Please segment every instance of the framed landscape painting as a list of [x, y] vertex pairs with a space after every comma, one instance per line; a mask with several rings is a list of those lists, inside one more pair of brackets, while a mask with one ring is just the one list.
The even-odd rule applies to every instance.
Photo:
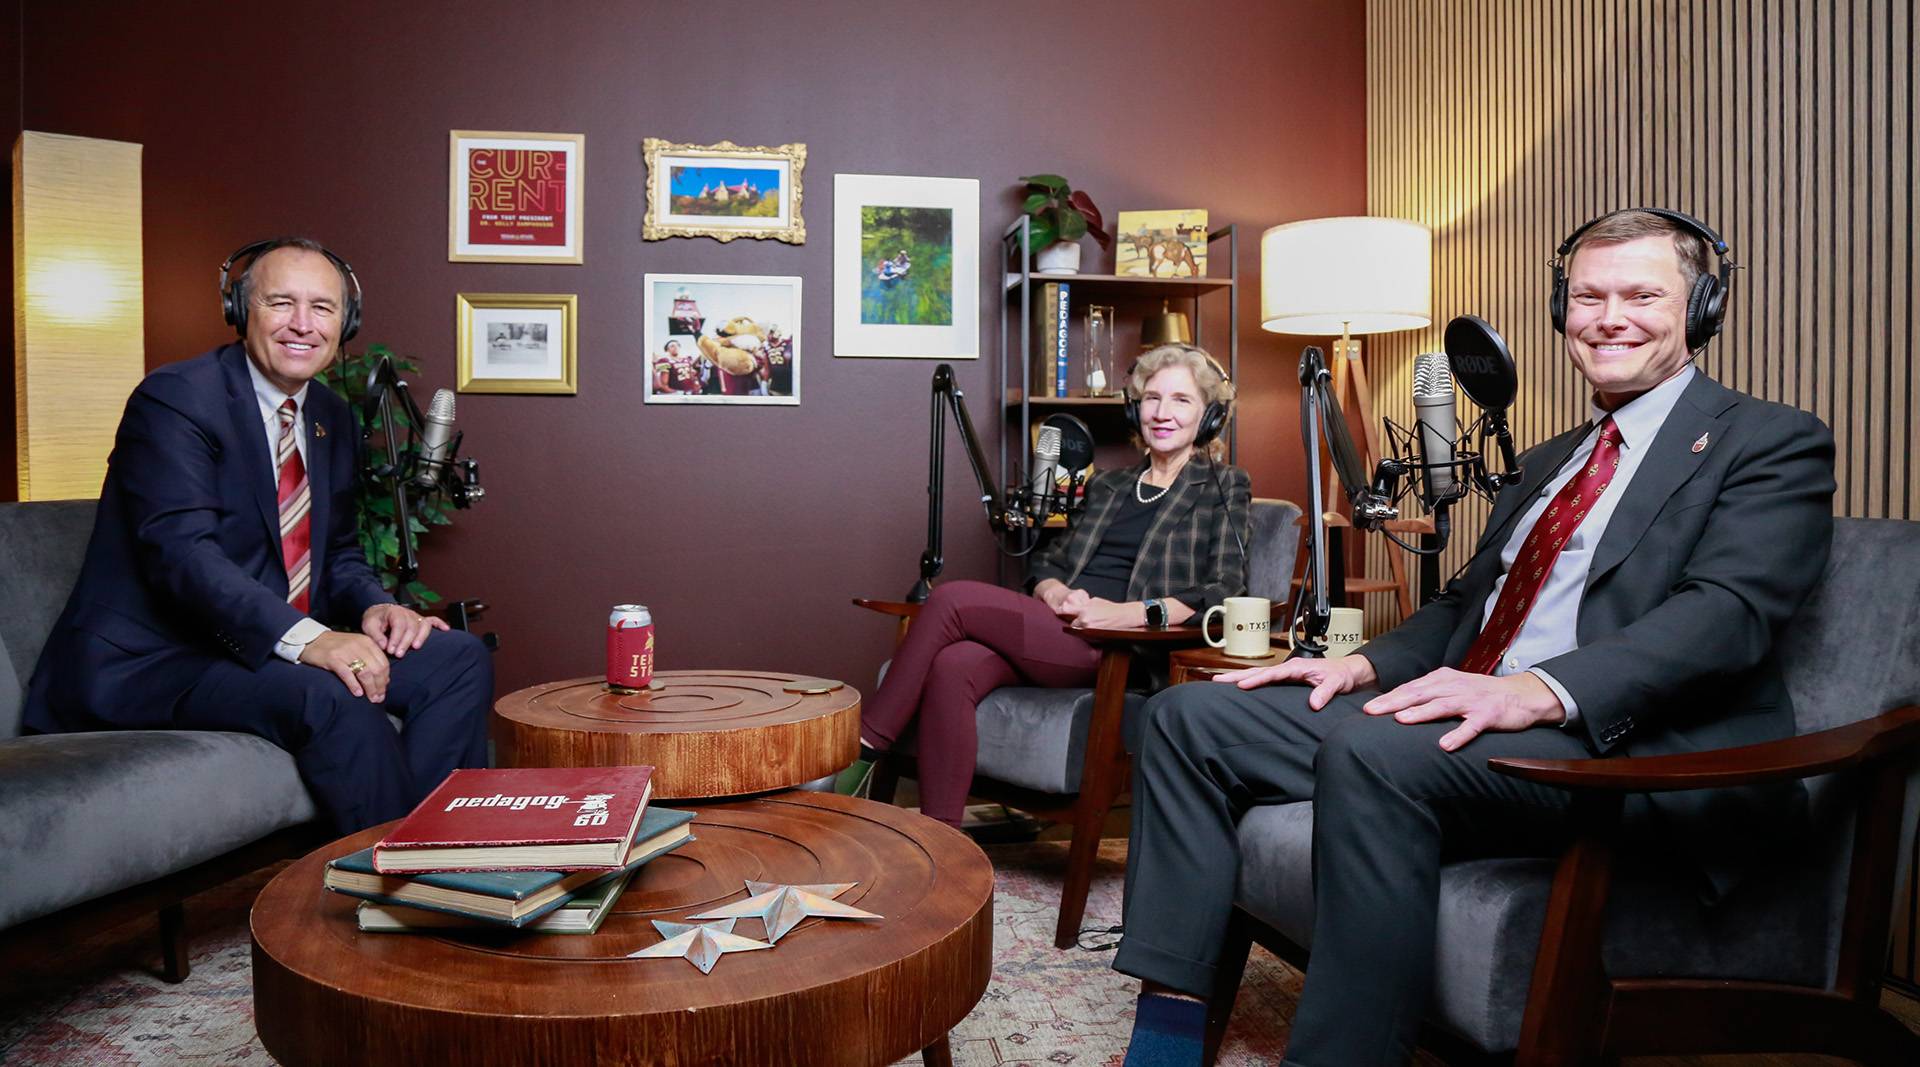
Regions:
[[967, 359], [978, 358], [979, 192], [977, 179], [842, 174], [835, 177], [834, 259], [835, 356], [851, 357]]
[[713, 145], [679, 144], [648, 137], [642, 143], [647, 174], [647, 206], [642, 235], [648, 241], [680, 236], [706, 236], [725, 242], [738, 237], [773, 239], [795, 244], [805, 243], [805, 231], [801, 208], [806, 146], [798, 143], [767, 147], [742, 147], [726, 141]]
[[801, 277], [648, 273], [644, 277], [645, 403], [656, 404], [799, 405]]
[[449, 261], [572, 264], [583, 263], [584, 135], [453, 130], [450, 135]]

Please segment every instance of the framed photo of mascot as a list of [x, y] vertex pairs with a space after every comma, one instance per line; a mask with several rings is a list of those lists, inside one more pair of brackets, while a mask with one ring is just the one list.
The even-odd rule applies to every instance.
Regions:
[[800, 401], [802, 278], [794, 276], [651, 274], [644, 275], [645, 402], [649, 404], [798, 405]]
[[834, 258], [834, 355], [841, 357], [921, 358], [948, 360], [979, 357], [979, 184], [977, 179], [841, 174], [835, 176]]

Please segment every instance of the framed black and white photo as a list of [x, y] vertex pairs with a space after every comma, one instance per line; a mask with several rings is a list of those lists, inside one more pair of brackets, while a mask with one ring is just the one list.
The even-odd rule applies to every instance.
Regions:
[[577, 390], [575, 341], [578, 297], [571, 294], [491, 294], [465, 293], [457, 295], [458, 391], [478, 393], [575, 394]]

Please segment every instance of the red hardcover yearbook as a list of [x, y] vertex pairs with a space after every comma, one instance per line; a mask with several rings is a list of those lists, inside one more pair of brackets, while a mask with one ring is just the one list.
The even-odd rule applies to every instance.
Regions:
[[380, 873], [533, 869], [555, 871], [621, 867], [651, 794], [652, 766], [630, 767], [457, 769], [373, 849], [373, 864]]

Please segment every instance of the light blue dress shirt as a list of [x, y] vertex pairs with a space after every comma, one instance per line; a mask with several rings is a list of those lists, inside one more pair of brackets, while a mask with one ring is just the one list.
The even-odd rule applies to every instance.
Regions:
[[1689, 363], [1677, 374], [1611, 413], [1591, 404], [1592, 427], [1517, 522], [1501, 553], [1502, 573], [1483, 605], [1481, 628], [1491, 616], [1524, 541], [1550, 502], [1590, 457], [1598, 438], [1600, 424], [1610, 413], [1621, 433], [1620, 464], [1612, 479], [1562, 549], [1519, 630], [1493, 672], [1502, 677], [1528, 670], [1542, 680], [1556, 695], [1565, 709], [1569, 726], [1578, 720], [1578, 704], [1557, 680], [1536, 664], [1578, 648], [1577, 620], [1593, 555], [1619, 502], [1664, 422], [1697, 370]]

